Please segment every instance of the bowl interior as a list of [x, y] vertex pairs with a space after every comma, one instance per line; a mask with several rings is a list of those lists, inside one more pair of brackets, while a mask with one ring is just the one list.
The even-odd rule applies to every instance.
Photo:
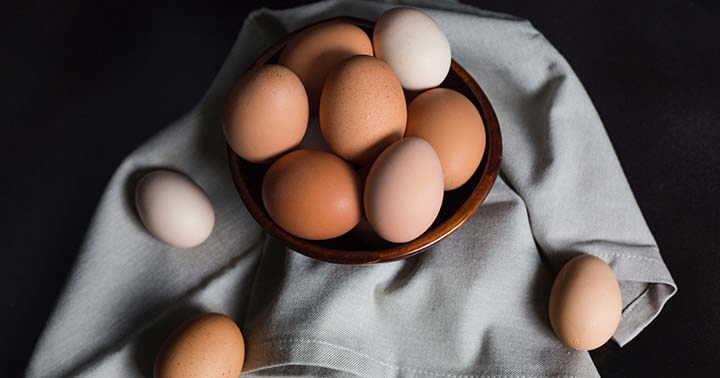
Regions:
[[[460, 188], [445, 192], [441, 210], [433, 225], [421, 236], [410, 242], [399, 244], [359, 237], [357, 232], [350, 232], [340, 237], [321, 241], [311, 241], [295, 237], [282, 229], [272, 221], [264, 208], [261, 195], [262, 178], [270, 165], [249, 163], [238, 156], [228, 147], [229, 159], [232, 176], [241, 198], [252, 215], [265, 230], [299, 253], [325, 261], [348, 264], [368, 264], [405, 258], [427, 249], [454, 231], [470, 217], [484, 200], [496, 178], [499, 168], [502, 147], [499, 127], [497, 119], [487, 98], [478, 85], [466, 71], [453, 60], [450, 72], [440, 87], [450, 88], [463, 94], [477, 107], [484, 122], [487, 142], [484, 156], [473, 176]], [[276, 63], [280, 52], [290, 38], [302, 29], [287, 36], [263, 53], [256, 62], [254, 67], [270, 63]], [[350, 17], [339, 17], [334, 19], [347, 21], [359, 26], [371, 36], [374, 23]], [[405, 94], [409, 102], [410, 94]]]

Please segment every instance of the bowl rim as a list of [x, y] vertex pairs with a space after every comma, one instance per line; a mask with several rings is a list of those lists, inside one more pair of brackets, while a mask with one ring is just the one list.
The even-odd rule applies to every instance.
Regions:
[[[453, 58], [450, 70], [454, 71], [469, 88], [477, 102], [479, 111], [484, 123], [486, 135], [486, 149], [483, 158], [486, 162], [480, 179], [468, 197], [456, 211], [447, 219], [434, 227], [427, 230], [419, 237], [406, 243], [395, 244], [390, 247], [376, 250], [367, 249], [349, 250], [321, 246], [312, 241], [297, 237], [280, 228], [267, 214], [261, 205], [251, 194], [240, 170], [240, 157], [227, 145], [229, 165], [234, 184], [247, 209], [264, 231], [277, 238], [293, 250], [306, 256], [332, 263], [360, 265], [400, 260], [417, 254], [435, 245], [455, 231], [473, 215], [488, 195], [498, 175], [502, 158], [502, 139], [498, 120], [490, 101], [475, 79], [458, 63]], [[249, 69], [254, 69], [264, 64], [284, 47], [294, 35], [318, 24], [333, 21], [343, 21], [352, 23], [365, 29], [373, 29], [374, 22], [355, 17], [341, 16], [317, 21], [288, 34], [263, 52]]]

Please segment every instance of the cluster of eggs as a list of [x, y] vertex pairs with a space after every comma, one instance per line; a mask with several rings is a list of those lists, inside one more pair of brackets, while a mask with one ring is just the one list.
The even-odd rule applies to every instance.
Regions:
[[[464, 95], [447, 88], [436, 88], [447, 76], [451, 62], [449, 42], [429, 16], [411, 8], [395, 8], [385, 13], [376, 24], [371, 40], [363, 30], [347, 22], [333, 21], [314, 26], [295, 36], [281, 53], [278, 64], [268, 64], [248, 72], [233, 88], [223, 122], [228, 144], [242, 158], [258, 164], [271, 164], [262, 182], [263, 202], [271, 218], [288, 232], [304, 239], [319, 240], [340, 236], [354, 228], [362, 230], [367, 238], [379, 236], [391, 242], [406, 242], [422, 234], [432, 224], [441, 207], [444, 191], [459, 188], [474, 174], [485, 152], [484, 122], [472, 103]], [[558, 273], [549, 296], [549, 320], [555, 333], [566, 345], [579, 350], [595, 349], [605, 343], [614, 333], [620, 321], [622, 303], [620, 289], [611, 267], [594, 256], [582, 255], [569, 260]], [[156, 238], [179, 248], [192, 248], [207, 239], [214, 227], [214, 210], [205, 192], [187, 176], [171, 170], [155, 170], [145, 175], [136, 185], [136, 206], [142, 222]], [[155, 377], [239, 376], [244, 362], [245, 347], [242, 334], [233, 320], [221, 314], [205, 314], [180, 327], [170, 336], [155, 360]], [[312, 112], [318, 112], [319, 130], [308, 124]], [[406, 97], [414, 97], [407, 107]]]
[[[261, 194], [266, 211], [276, 224], [292, 235], [309, 240], [323, 240], [338, 237], [361, 225], [365, 238], [372, 238], [370, 231], [391, 243], [410, 242], [425, 232], [434, 222], [440, 211], [445, 191], [456, 189], [468, 181], [480, 164], [485, 150], [485, 127], [477, 108], [463, 94], [447, 88], [437, 88], [447, 76], [451, 65], [450, 45], [445, 35], [429, 16], [419, 10], [401, 7], [389, 10], [380, 17], [370, 37], [363, 29], [349, 22], [335, 20], [313, 26], [292, 37], [280, 54], [277, 64], [266, 64], [252, 69], [237, 82], [230, 94], [223, 122], [226, 139], [234, 152], [249, 163], [270, 164], [263, 179]], [[315, 115], [320, 125], [310, 122]]]

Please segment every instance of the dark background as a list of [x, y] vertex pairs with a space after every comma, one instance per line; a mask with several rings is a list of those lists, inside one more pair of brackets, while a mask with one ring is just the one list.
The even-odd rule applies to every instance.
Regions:
[[[136, 146], [191, 108], [201, 98], [225, 58], [248, 12], [262, 4], [234, 0], [171, 4], [136, 2], [105, 4], [95, 1], [23, 2], [0, 14], [0, 160], [2, 208], [0, 222], [0, 360], [4, 376], [20, 376], [67, 277], [98, 199], [116, 166]], [[709, 1], [470, 1], [475, 5], [528, 18], [567, 59], [581, 79], [602, 118], [634, 192], [680, 290], [654, 322], [623, 350], [611, 343], [592, 354], [603, 376], [705, 376], [720, 368], [720, 102], [720, 11]], [[303, 3], [272, 1], [263, 4], [272, 8]]]

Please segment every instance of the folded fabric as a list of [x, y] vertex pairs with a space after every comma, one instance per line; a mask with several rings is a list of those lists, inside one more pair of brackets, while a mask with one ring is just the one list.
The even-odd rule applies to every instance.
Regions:
[[[265, 236], [243, 206], [230, 178], [219, 116], [227, 90], [263, 50], [290, 31], [316, 21], [344, 14], [372, 20], [398, 3], [327, 1], [287, 10], [258, 10], [249, 16], [223, 68], [199, 105], [130, 155], [117, 170], [102, 197], [70, 279], [38, 344], [27, 371], [29, 377], [72, 376], [130, 377], [151, 375], [153, 358], [161, 342], [173, 327], [200, 311], [217, 311], [235, 318], [244, 333], [247, 347], [245, 370], [249, 376], [478, 377], [501, 376], [598, 376], [589, 354], [567, 348], [553, 334], [546, 310], [553, 276], [568, 259], [578, 254], [593, 254], [610, 264], [620, 281], [624, 310], [614, 340], [623, 346], [654, 319], [677, 289], [634, 199], [601, 122], [582, 85], [562, 56], [527, 21], [454, 3], [412, 2], [430, 15], [449, 38], [454, 59], [467, 69], [487, 94], [496, 111], [503, 136], [504, 152], [500, 176], [479, 212], [458, 231], [431, 250], [402, 261], [370, 266], [344, 266], [315, 261], [285, 248], [279, 241]], [[180, 251], [153, 238], [141, 224], [133, 208], [132, 191], [139, 175], [152, 167], [170, 167], [190, 175], [207, 192], [216, 211], [216, 226], [208, 240], [196, 248]]]

